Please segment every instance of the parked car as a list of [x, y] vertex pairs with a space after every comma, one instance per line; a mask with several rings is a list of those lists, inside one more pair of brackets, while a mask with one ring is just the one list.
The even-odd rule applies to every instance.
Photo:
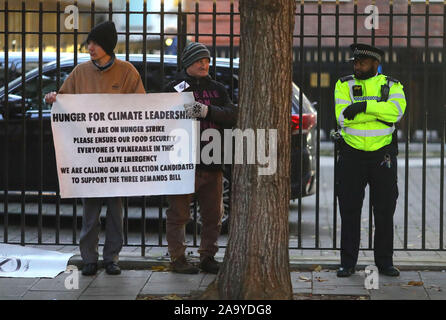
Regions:
[[[5, 88], [0, 88], [0, 150], [7, 150], [7, 154], [0, 158], [0, 181], [5, 181], [5, 156], [8, 160], [8, 190], [39, 190], [40, 185], [44, 191], [56, 191], [58, 185], [55, 156], [50, 121], [51, 106], [39, 100], [39, 72], [37, 68], [26, 74], [25, 96], [22, 98], [22, 84], [21, 77], [9, 82], [8, 93], [9, 114], [7, 148], [6, 148], [4, 112], [5, 100]], [[300, 160], [299, 109], [302, 105], [303, 120], [302, 131], [304, 146], [302, 150], [303, 155], [302, 170], [302, 196], [307, 196], [313, 194], [315, 190], [315, 134], [316, 112], [307, 97], [303, 94], [303, 104], [299, 103], [300, 94], [298, 86], [293, 83], [291, 126], [292, 126], [291, 167], [291, 199], [299, 198], [301, 181], [300, 168]], [[146, 80], [148, 92], [160, 92], [165, 84], [174, 78], [177, 71], [177, 60], [176, 56], [165, 55], [162, 69], [159, 55], [146, 55]], [[56, 77], [59, 71], [61, 84], [75, 67], [72, 57], [60, 61], [60, 70], [57, 70], [57, 65], [55, 61], [42, 66], [42, 98], [47, 93], [56, 90]], [[216, 58], [216, 76], [219, 81], [225, 84], [228, 92], [232, 92], [233, 102], [237, 104], [238, 94], [238, 60], [234, 60], [232, 72], [229, 59]], [[223, 219], [224, 228], [228, 221], [230, 198], [230, 168], [229, 166], [224, 178], [224, 203], [225, 211]], [[143, 55], [139, 54], [131, 54], [128, 59], [137, 69], [142, 77], [144, 73]], [[89, 54], [78, 54], [78, 63], [90, 60]], [[40, 121], [39, 104], [42, 104], [42, 122]], [[117, 54], [117, 58], [125, 60], [125, 55]], [[25, 113], [23, 115], [23, 104]], [[26, 139], [23, 138], [24, 131]]]
[[[291, 189], [291, 199], [297, 199], [301, 193], [302, 197], [311, 195], [315, 193], [316, 179], [316, 131], [317, 113], [313, 105], [306, 96], [302, 93], [303, 104], [299, 104], [300, 94], [300, 88], [293, 82], [292, 112], [291, 119], [292, 132], [291, 135], [291, 169], [290, 173]], [[299, 113], [300, 105], [302, 105], [302, 139], [304, 147], [302, 149], [302, 172], [300, 169], [301, 165], [300, 158], [300, 153], [301, 137], [299, 134]], [[301, 190], [302, 183], [302, 192]]]
[[[9, 82], [22, 75], [23, 68], [26, 73], [27, 72], [38, 67], [40, 59], [39, 56], [39, 52], [25, 52], [25, 69], [22, 65], [22, 52], [8, 52], [8, 76]], [[5, 72], [5, 52], [0, 52], [0, 87], [4, 86]], [[47, 63], [57, 60], [57, 52], [46, 52], [42, 54], [42, 63]], [[65, 59], [73, 56], [73, 53], [60, 53], [61, 59]]]

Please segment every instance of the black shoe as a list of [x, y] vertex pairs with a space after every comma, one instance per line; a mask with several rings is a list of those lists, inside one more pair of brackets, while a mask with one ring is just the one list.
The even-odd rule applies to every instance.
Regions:
[[113, 262], [110, 262], [105, 264], [105, 270], [107, 274], [112, 275], [117, 275], [121, 274], [121, 270], [117, 263]]
[[390, 267], [380, 268], [378, 269], [380, 274], [381, 274], [392, 277], [396, 277], [400, 275], [400, 271], [395, 267], [393, 266], [388, 266]]
[[193, 265], [189, 263], [184, 255], [180, 256], [181, 257], [176, 258], [170, 263], [171, 269], [174, 272], [184, 274], [198, 274], [200, 271], [200, 269]]
[[206, 272], [214, 274], [217, 274], [219, 270], [220, 265], [219, 264], [212, 256], [205, 256], [200, 259], [201, 261], [199, 265], [199, 268]]
[[96, 274], [98, 268], [97, 263], [88, 263], [90, 264], [85, 264], [82, 269], [82, 275], [87, 276], [91, 276]]
[[349, 277], [353, 274], [355, 273], [355, 269], [353, 266], [352, 268], [340, 267], [337, 272], [337, 277]]

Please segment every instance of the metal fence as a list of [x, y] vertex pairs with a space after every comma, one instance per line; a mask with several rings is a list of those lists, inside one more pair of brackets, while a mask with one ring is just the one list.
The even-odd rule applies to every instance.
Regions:
[[[125, 59], [129, 61], [131, 53], [144, 53], [141, 74], [146, 89], [149, 81], [157, 81], [160, 89], [171, 73], [163, 63], [167, 51], [166, 40], [177, 41], [177, 52], [181, 52], [187, 40], [202, 41], [208, 45], [213, 57], [225, 57], [229, 59], [231, 97], [237, 99], [234, 83], [234, 59], [239, 57], [239, 13], [235, 1], [179, 1], [175, 11], [166, 11], [162, 0], [157, 11], [149, 10], [146, 0], [140, 1], [141, 9], [132, 9], [129, 0], [118, 7], [110, 0], [106, 6], [98, 7], [98, 1], [91, 1], [89, 6], [77, 1], [70, 2], [16, 1], [0, 1], [0, 44], [4, 51], [1, 74], [5, 93], [1, 97], [0, 131], [2, 207], [0, 221], [3, 228], [2, 242], [6, 243], [50, 245], [77, 245], [80, 222], [80, 202], [61, 199], [57, 185], [51, 191], [45, 187], [48, 172], [55, 169], [54, 164], [48, 164], [48, 156], [54, 156], [48, 113], [43, 102], [44, 74], [43, 63], [47, 54], [46, 49], [50, 41], [54, 45], [57, 64], [54, 81], [56, 91], [63, 81], [63, 69], [60, 64], [67, 43], [73, 45], [73, 65], [77, 65], [79, 54], [77, 49], [82, 47], [91, 26], [104, 19], [115, 20], [117, 16], [123, 17], [123, 29], [118, 30], [119, 42], [117, 50], [125, 54]], [[402, 242], [395, 250], [444, 250], [444, 161], [446, 90], [446, 3], [433, 4], [415, 2], [371, 1], [380, 10], [381, 28], [364, 29], [364, 24], [371, 14], [364, 11], [369, 1], [355, 1], [346, 2], [296, 1], [296, 23], [294, 37], [294, 80], [311, 100], [317, 102], [316, 193], [314, 197], [297, 200], [296, 228], [291, 233], [290, 249], [339, 249], [337, 202], [332, 191], [325, 192], [321, 166], [321, 144], [335, 125], [333, 102], [333, 87], [339, 77], [351, 73], [351, 66], [345, 59], [349, 57], [348, 44], [354, 42], [364, 42], [381, 47], [386, 53], [382, 65], [384, 73], [401, 80], [405, 87], [408, 107], [400, 127], [400, 145], [404, 148], [403, 184], [400, 190], [399, 207], [402, 212]], [[142, 197], [126, 199], [124, 212], [125, 246], [141, 246], [141, 255], [145, 256], [147, 247], [167, 246], [164, 237], [165, 198]], [[422, 186], [416, 196], [420, 199], [420, 248], [410, 247], [412, 209], [410, 202], [412, 182]], [[24, 71], [29, 50], [37, 49], [38, 82], [29, 85]], [[434, 191], [428, 190], [430, 141], [436, 145], [435, 156], [439, 161], [434, 174], [438, 177]], [[67, 15], [64, 10], [69, 3], [79, 8], [80, 29], [67, 30], [64, 25]], [[414, 174], [409, 157], [413, 142], [420, 142], [420, 172], [416, 182], [410, 180]], [[431, 230], [425, 225], [432, 208], [438, 211], [437, 229], [435, 246], [426, 245]], [[9, 90], [14, 76], [20, 77], [22, 82], [18, 103], [12, 103], [13, 94]], [[371, 249], [373, 229], [372, 209], [369, 205], [367, 227], [368, 245], [362, 245], [361, 249]], [[314, 210], [311, 214], [310, 229], [306, 228], [303, 201], [314, 202]], [[22, 72], [13, 75], [11, 68], [13, 51], [19, 51]], [[147, 61], [145, 53], [159, 53], [159, 66], [155, 73]], [[194, 223], [192, 245], [199, 245], [196, 205], [193, 210]], [[176, 17], [176, 31], [166, 31], [164, 21], [168, 15]], [[147, 23], [154, 16], [159, 18], [159, 32], [149, 32]], [[131, 30], [131, 19], [135, 16], [143, 17], [139, 30]], [[138, 230], [140, 241], [129, 239], [129, 228]], [[60, 235], [67, 222], [71, 230], [69, 239]], [[221, 81], [215, 61], [211, 67], [213, 77]], [[147, 219], [150, 209], [157, 220], [156, 227]], [[31, 227], [37, 228], [36, 238], [26, 238]], [[321, 195], [330, 198], [329, 205], [321, 208]], [[10, 180], [19, 175], [20, 185], [12, 188]], [[36, 110], [29, 110], [29, 100], [35, 98]], [[35, 90], [34, 97], [28, 97], [26, 92], [32, 85]], [[30, 171], [30, 163], [36, 163], [38, 169]], [[325, 229], [322, 218], [329, 224], [329, 233]], [[130, 217], [135, 211], [135, 201], [139, 217]], [[20, 157], [11, 159], [13, 152], [17, 151]], [[332, 154], [332, 164], [337, 160]], [[14, 227], [18, 228], [12, 237]], [[29, 26], [31, 20], [36, 24]]]

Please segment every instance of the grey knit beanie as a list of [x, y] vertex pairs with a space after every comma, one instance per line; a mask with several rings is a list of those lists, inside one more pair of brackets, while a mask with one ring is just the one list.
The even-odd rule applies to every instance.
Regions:
[[182, 53], [181, 59], [182, 65], [183, 68], [186, 69], [190, 66], [195, 62], [203, 58], [208, 58], [210, 61], [210, 53], [206, 46], [200, 43], [196, 42], [192, 42], [186, 46]]

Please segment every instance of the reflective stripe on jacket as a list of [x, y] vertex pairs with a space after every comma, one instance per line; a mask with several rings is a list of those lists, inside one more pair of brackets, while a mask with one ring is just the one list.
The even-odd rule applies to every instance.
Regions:
[[[394, 123], [398, 123], [401, 119], [406, 109], [406, 101], [403, 86], [400, 82], [389, 81], [390, 90], [388, 100], [379, 102], [381, 95], [381, 86], [387, 84], [387, 76], [380, 74], [371, 78], [364, 80], [357, 79], [352, 76], [338, 80], [335, 87], [335, 113], [338, 124], [341, 128], [341, 134], [347, 144], [356, 149], [366, 151], [375, 151], [391, 143], [392, 141], [392, 134], [395, 129]], [[358, 113], [353, 120], [345, 119], [343, 113], [344, 109], [353, 103], [365, 101], [367, 105], [365, 113]], [[353, 90], [355, 85], [358, 90]]]

